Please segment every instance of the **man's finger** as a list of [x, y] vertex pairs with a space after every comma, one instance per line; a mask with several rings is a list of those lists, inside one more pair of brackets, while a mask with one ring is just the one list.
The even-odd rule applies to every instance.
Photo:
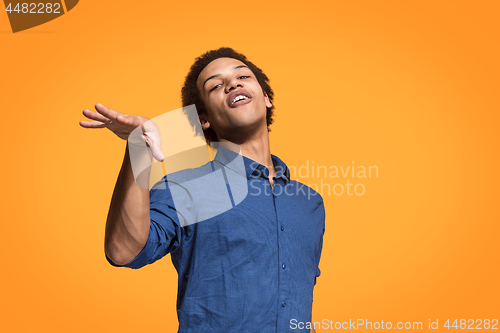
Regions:
[[122, 114], [118, 112], [107, 108], [103, 105], [100, 103], [98, 103], [95, 105], [96, 111], [110, 120], [115, 121], [117, 117], [117, 116], [122, 115]]
[[154, 158], [160, 162], [164, 161], [164, 159], [165, 159], [160, 147], [154, 143], [150, 147]]
[[94, 112], [87, 109], [86, 108], [83, 112], [84, 116], [85, 116], [90, 119], [102, 122], [103, 123], [109, 123], [110, 119], [107, 118], [97, 112]]
[[107, 123], [105, 123], [98, 121], [81, 121], [79, 122], [80, 126], [81, 126], [85, 128], [100, 128], [107, 127]]

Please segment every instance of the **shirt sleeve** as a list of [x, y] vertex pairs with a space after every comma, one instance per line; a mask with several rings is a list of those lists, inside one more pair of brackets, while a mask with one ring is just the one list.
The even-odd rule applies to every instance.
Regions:
[[316, 272], [315, 276], [314, 285], [316, 284], [316, 278], [320, 276], [321, 272], [320, 268], [319, 267], [320, 260], [323, 246], [323, 238], [325, 230], [325, 219], [324, 202], [322, 201], [320, 205], [323, 210], [323, 218], [322, 216], [323, 224], [323, 228], [322, 233], [320, 237], [320, 240], [318, 250], [316, 265]]
[[321, 237], [321, 239], [319, 249], [320, 251], [317, 258], [316, 272], [315, 276], [314, 285], [316, 284], [316, 278], [320, 276], [321, 275], [321, 271], [319, 267], [320, 258], [321, 256], [321, 252], [323, 244], [323, 237]]
[[118, 265], [111, 261], [106, 254], [106, 259], [112, 266], [119, 267], [126, 267], [134, 269], [138, 269], [144, 266], [152, 263], [160, 259], [167, 254], [176, 250], [180, 247], [184, 232], [179, 219], [180, 217], [175, 208], [171, 193], [169, 189], [168, 182], [165, 177], [154, 185], [150, 192], [150, 226], [148, 238], [146, 244], [137, 256], [131, 261], [124, 265]]

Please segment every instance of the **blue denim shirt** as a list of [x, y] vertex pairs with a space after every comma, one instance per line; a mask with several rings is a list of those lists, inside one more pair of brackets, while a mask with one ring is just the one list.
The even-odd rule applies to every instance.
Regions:
[[[291, 320], [298, 322], [311, 322], [313, 288], [320, 273], [319, 264], [325, 228], [325, 213], [323, 201], [319, 194], [305, 185], [290, 179], [289, 169], [278, 157], [271, 155], [277, 174], [274, 180], [274, 190], [270, 185], [268, 168], [243, 156], [244, 169], [231, 168], [231, 163], [237, 154], [221, 146], [214, 160], [198, 168], [184, 170], [166, 176], [150, 190], [150, 229], [147, 243], [138, 255], [126, 265], [116, 265], [106, 256], [111, 265], [136, 269], [152, 263], [169, 253], [178, 274], [178, 288], [177, 311], [179, 322], [179, 333], [221, 332], [228, 333], [256, 332], [260, 333], [283, 332], [309, 332], [309, 330], [292, 329]], [[179, 213], [175, 206], [179, 206], [179, 199], [174, 201], [171, 188], [180, 184], [179, 179], [190, 180], [212, 174], [217, 171], [223, 171], [230, 204], [229, 209], [196, 223], [185, 223], [186, 216], [193, 213]], [[227, 184], [231, 174], [239, 174], [248, 186], [248, 193], [240, 200], [234, 200], [234, 189]], [[196, 196], [188, 193], [183, 200], [196, 212]], [[220, 189], [201, 195], [212, 198]]]

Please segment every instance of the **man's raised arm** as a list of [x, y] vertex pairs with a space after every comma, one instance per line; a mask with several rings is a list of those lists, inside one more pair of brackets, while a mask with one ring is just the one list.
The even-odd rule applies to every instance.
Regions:
[[[118, 265], [125, 265], [134, 259], [140, 252], [146, 243], [148, 238], [150, 225], [150, 209], [148, 183], [149, 183], [150, 167], [145, 168], [137, 179], [135, 179], [130, 157], [129, 142], [127, 142], [124, 159], [114, 190], [108, 214], [105, 232], [105, 253], [112, 262]], [[87, 128], [107, 128], [124, 140], [129, 140], [129, 136], [133, 130], [140, 126], [142, 130], [141, 138], [151, 149], [153, 156], [160, 161], [164, 159], [161, 149], [161, 141], [158, 130], [152, 126], [143, 126], [150, 119], [138, 116], [125, 115], [105, 107], [101, 104], [96, 104], [97, 113], [86, 109], [82, 113], [93, 121], [80, 121], [81, 126]], [[148, 149], [134, 149], [134, 164], [151, 166], [151, 156]]]

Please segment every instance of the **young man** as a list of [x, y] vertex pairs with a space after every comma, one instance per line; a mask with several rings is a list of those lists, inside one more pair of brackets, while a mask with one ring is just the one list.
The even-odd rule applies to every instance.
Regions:
[[[311, 322], [313, 289], [320, 272], [318, 267], [322, 248], [325, 223], [325, 213], [322, 197], [310, 188], [291, 179], [288, 166], [270, 152], [268, 127], [272, 122], [273, 108], [273, 93], [269, 85], [267, 76], [244, 56], [227, 47], [208, 52], [197, 58], [186, 78], [182, 92], [183, 104], [196, 104], [201, 125], [207, 140], [236, 145], [240, 153], [220, 146], [214, 160], [198, 168], [185, 170], [166, 176], [149, 191], [135, 183], [131, 165], [128, 145], [112, 199], [106, 225], [105, 248], [106, 257], [111, 265], [136, 269], [152, 263], [169, 253], [179, 275], [177, 308], [180, 332], [310, 332], [309, 328], [293, 324]], [[80, 121], [81, 126], [88, 128], [108, 128], [125, 141], [134, 128], [143, 125], [143, 137], [157, 159], [163, 159], [160, 148], [160, 139], [155, 131], [144, 126], [147, 118], [122, 114], [97, 104], [98, 114], [84, 109], [84, 115], [94, 121]], [[210, 186], [210, 192], [182, 185], [182, 180], [191, 181], [213, 174], [224, 175], [225, 187]], [[230, 197], [229, 207], [200, 219], [210, 199], [214, 206], [223, 206], [221, 198]], [[238, 188], [231, 179], [242, 180], [248, 190], [243, 198], [238, 198]], [[239, 156], [243, 162], [243, 168], [235, 168], [233, 163]], [[174, 200], [174, 193], [186, 192], [183, 200]]]

